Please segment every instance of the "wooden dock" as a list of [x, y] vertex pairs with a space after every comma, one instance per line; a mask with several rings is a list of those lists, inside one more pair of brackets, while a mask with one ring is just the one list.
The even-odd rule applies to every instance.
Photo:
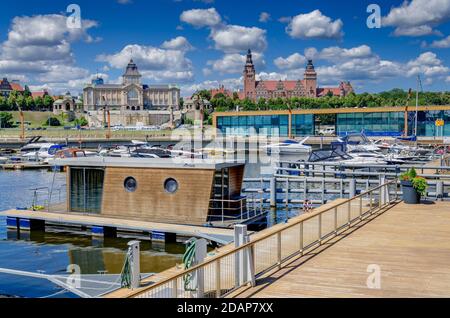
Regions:
[[[450, 202], [429, 202], [431, 203], [414, 206], [401, 203], [381, 214], [373, 216], [357, 227], [349, 229], [327, 242], [319, 248], [299, 258], [294, 259], [283, 265], [282, 270], [275, 270], [260, 278], [256, 287], [240, 290], [232, 295], [239, 298], [267, 298], [290, 297], [297, 298], [356, 297], [450, 297], [450, 208]], [[378, 267], [380, 271], [380, 288], [373, 284], [368, 287], [367, 280], [372, 281], [374, 271]]]
[[14, 210], [1, 212], [0, 216], [4, 216], [11, 219], [24, 220], [31, 220], [42, 221], [46, 223], [57, 224], [64, 226], [76, 226], [113, 228], [118, 230], [134, 232], [165, 233], [175, 234], [184, 237], [197, 237], [204, 238], [223, 244], [227, 244], [233, 240], [234, 236], [233, 229], [216, 228], [176, 224], [161, 223], [122, 219], [79, 214], [66, 214], [54, 212], [22, 211]]

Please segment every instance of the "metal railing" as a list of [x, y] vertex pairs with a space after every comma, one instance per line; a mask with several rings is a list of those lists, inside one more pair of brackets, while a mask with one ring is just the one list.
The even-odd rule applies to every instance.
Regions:
[[[214, 199], [210, 200], [210, 205], [209, 209], [210, 213], [209, 218], [210, 221], [221, 221], [223, 224], [227, 221], [245, 221], [263, 214], [264, 213], [264, 209], [262, 204], [257, 206], [248, 204], [248, 198], [247, 197], [243, 197], [234, 200]], [[249, 200], [249, 201], [254, 202], [253, 200]]]
[[217, 255], [208, 259], [202, 263], [156, 283], [144, 289], [131, 292], [128, 297], [133, 298], [218, 298], [226, 296], [239, 288], [250, 284], [254, 286], [258, 278], [269, 271], [282, 268], [283, 263], [297, 256], [301, 256], [306, 252], [322, 245], [324, 241], [337, 236], [340, 231], [351, 227], [373, 214], [398, 201], [397, 195], [391, 196], [390, 193], [397, 193], [397, 180], [382, 185], [323, 210], [317, 210], [291, 221], [287, 224], [274, 228], [268, 229], [266, 233], [248, 243]]

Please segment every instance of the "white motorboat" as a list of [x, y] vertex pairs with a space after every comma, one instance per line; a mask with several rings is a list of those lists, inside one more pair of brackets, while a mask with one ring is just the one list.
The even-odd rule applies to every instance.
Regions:
[[306, 155], [311, 153], [312, 147], [305, 144], [309, 137], [307, 137], [301, 141], [291, 140], [287, 140], [281, 143], [273, 144], [263, 147], [267, 152], [271, 154], [288, 155]]
[[42, 161], [51, 158], [53, 158], [57, 151], [61, 150], [63, 148], [58, 145], [50, 143], [36, 143], [27, 145], [21, 149], [22, 154], [21, 157], [28, 161]]
[[6, 157], [0, 157], [0, 164], [4, 164], [8, 162], [8, 158]]

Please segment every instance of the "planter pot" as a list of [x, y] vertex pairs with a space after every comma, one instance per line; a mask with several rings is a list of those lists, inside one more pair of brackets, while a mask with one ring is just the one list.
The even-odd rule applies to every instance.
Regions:
[[402, 190], [403, 194], [403, 201], [407, 204], [419, 204], [421, 199], [421, 195], [415, 190], [411, 181], [401, 181]]

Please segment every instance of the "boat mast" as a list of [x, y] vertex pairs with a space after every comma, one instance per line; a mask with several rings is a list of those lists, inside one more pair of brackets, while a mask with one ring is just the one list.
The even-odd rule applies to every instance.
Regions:
[[417, 80], [416, 98], [416, 105], [415, 122], [415, 127], [414, 134], [417, 138], [418, 122], [418, 115], [419, 97], [419, 87], [420, 75], [418, 75]]

